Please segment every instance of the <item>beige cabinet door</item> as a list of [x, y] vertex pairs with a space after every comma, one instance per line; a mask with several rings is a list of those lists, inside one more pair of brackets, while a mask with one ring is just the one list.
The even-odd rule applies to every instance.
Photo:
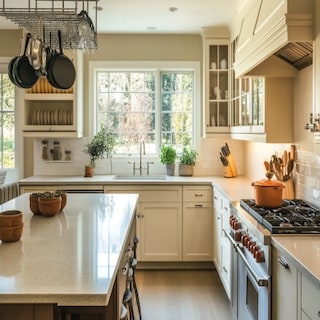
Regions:
[[305, 313], [309, 318], [306, 317], [306, 319], [317, 320], [320, 318], [320, 287], [319, 287], [314, 279], [311, 279], [311, 276], [302, 273], [301, 278], [301, 302], [302, 314]]
[[139, 246], [138, 257], [140, 261], [182, 261], [182, 209], [180, 203], [140, 203], [137, 212], [137, 234], [140, 240]]
[[220, 275], [221, 267], [221, 232], [222, 226], [221, 211], [221, 207], [222, 205], [220, 197], [215, 193], [214, 196], [213, 220], [213, 261], [218, 272]]
[[298, 271], [290, 258], [280, 251], [273, 247], [272, 282], [272, 319], [285, 319], [296, 320], [298, 317], [298, 307], [297, 309], [298, 301]]
[[212, 207], [211, 203], [188, 203], [183, 206], [183, 261], [212, 261]]

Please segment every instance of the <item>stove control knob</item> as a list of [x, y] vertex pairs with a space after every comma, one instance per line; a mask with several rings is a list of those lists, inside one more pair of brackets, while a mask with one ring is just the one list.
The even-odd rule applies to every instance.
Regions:
[[234, 230], [242, 229], [241, 228], [241, 222], [237, 221], [234, 223]]
[[255, 245], [253, 249], [253, 255], [255, 259], [257, 255], [257, 253], [260, 249], [260, 246], [256, 245]]
[[248, 250], [251, 252], [251, 247], [254, 246], [252, 245], [256, 243], [251, 239], [247, 242], [247, 246], [246, 244]]
[[254, 252], [254, 248], [256, 244], [256, 242], [254, 241], [252, 241], [249, 247], [250, 252], [253, 253]]
[[260, 250], [256, 252], [256, 256], [255, 258], [257, 263], [261, 263], [265, 261], [265, 258], [263, 250]]
[[241, 239], [242, 245], [244, 245], [245, 247], [247, 239], [249, 236], [247, 234], [243, 234], [245, 235], [242, 235]]
[[241, 230], [237, 230], [234, 234], [235, 241], [241, 241], [242, 235], [242, 234]]

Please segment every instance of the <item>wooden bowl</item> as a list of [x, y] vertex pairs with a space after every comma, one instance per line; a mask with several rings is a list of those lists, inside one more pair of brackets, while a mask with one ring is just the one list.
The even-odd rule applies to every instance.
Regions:
[[40, 198], [38, 199], [39, 207], [41, 214], [45, 216], [50, 217], [56, 215], [61, 209], [61, 201], [62, 203], [61, 197], [57, 197], [53, 198]]
[[15, 226], [19, 226], [22, 222], [22, 212], [18, 210], [9, 210], [1, 212], [0, 213], [0, 227]]
[[20, 225], [16, 226], [8, 226], [0, 227], [0, 240], [2, 240], [2, 242], [12, 242], [20, 240], [20, 237], [21, 239], [24, 224], [22, 222]]

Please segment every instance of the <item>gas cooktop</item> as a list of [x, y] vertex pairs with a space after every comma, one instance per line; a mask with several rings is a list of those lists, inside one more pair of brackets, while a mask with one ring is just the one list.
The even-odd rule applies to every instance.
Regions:
[[286, 234], [295, 233], [314, 234], [312, 233], [320, 234], [320, 208], [310, 204], [303, 200], [298, 199], [288, 200], [283, 200], [282, 206], [278, 208], [267, 208], [256, 206], [255, 199], [243, 199], [239, 201], [241, 206], [260, 223], [272, 233], [277, 234], [283, 233]]

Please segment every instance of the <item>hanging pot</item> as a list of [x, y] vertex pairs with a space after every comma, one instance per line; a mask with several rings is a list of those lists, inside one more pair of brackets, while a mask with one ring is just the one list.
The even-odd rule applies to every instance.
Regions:
[[61, 32], [59, 29], [58, 34], [58, 38], [59, 42], [60, 52], [52, 55], [47, 62], [47, 78], [50, 84], [54, 87], [58, 89], [69, 89], [74, 84], [76, 74], [74, 66], [71, 60], [66, 56], [63, 53], [61, 37]]
[[39, 77], [36, 73], [32, 65], [30, 64], [28, 56], [26, 54], [27, 49], [29, 41], [31, 37], [30, 33], [28, 33], [23, 55], [16, 59], [13, 65], [13, 68], [12, 73], [15, 80], [15, 82], [19, 87], [24, 88], [30, 88], [34, 86], [34, 85], [37, 81]]
[[282, 193], [284, 186], [285, 188], [284, 184], [278, 181], [272, 180], [260, 180], [262, 181], [253, 182], [252, 185], [255, 189], [255, 197], [256, 205], [259, 206], [269, 208], [277, 208], [282, 206]]
[[29, 61], [30, 63], [33, 67], [37, 75], [40, 76], [42, 75], [42, 54], [43, 48], [41, 39], [37, 38], [33, 38], [29, 43]]

